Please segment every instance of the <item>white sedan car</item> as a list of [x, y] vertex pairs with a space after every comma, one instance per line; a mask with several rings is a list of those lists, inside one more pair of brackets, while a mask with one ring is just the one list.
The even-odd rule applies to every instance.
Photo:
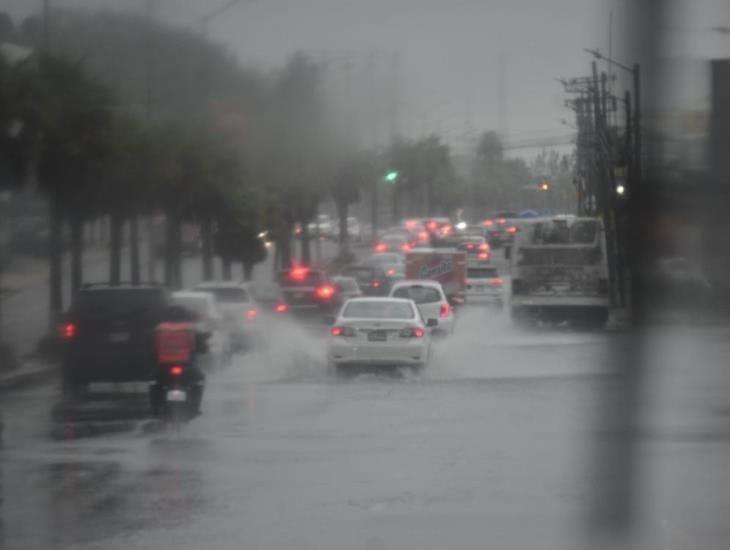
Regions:
[[393, 285], [390, 292], [391, 297], [414, 300], [424, 319], [429, 319], [433, 318], [438, 320], [438, 331], [442, 334], [450, 335], [454, 332], [455, 319], [453, 308], [450, 304], [445, 294], [442, 286], [438, 281], [430, 280], [402, 280]]
[[223, 315], [225, 324], [230, 335], [233, 351], [240, 351], [250, 347], [261, 338], [259, 316], [259, 309], [253, 300], [246, 285], [233, 282], [203, 282], [194, 287], [195, 291], [210, 293], [216, 298]]
[[425, 320], [412, 300], [393, 298], [362, 297], [349, 299], [343, 306], [331, 329], [328, 347], [328, 364], [338, 370], [350, 365], [374, 366], [378, 365], [423, 367], [429, 362], [431, 350], [430, 328], [439, 324], [436, 319]]
[[185, 308], [194, 313], [196, 317], [197, 330], [208, 333], [208, 353], [202, 354], [205, 366], [209, 368], [217, 368], [224, 365], [230, 354], [230, 345], [229, 336], [223, 325], [223, 317], [215, 296], [206, 292], [186, 291], [172, 292], [171, 303]]

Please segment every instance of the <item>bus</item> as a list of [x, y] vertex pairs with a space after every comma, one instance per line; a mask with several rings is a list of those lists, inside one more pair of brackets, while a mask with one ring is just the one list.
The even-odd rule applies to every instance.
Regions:
[[509, 255], [512, 280], [510, 294], [510, 313], [514, 322], [521, 325], [533, 325], [539, 322], [554, 323], [568, 322], [582, 325], [603, 326], [609, 318], [609, 281], [604, 229], [601, 219], [564, 215], [525, 220], [516, 235]]

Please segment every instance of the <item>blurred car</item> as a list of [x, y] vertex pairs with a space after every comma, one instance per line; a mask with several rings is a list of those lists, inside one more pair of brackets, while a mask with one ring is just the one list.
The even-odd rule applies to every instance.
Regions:
[[467, 265], [466, 274], [466, 291], [465, 291], [467, 303], [484, 303], [501, 307], [504, 305], [503, 289], [503, 280], [499, 275], [496, 267], [489, 265]]
[[510, 211], [504, 211], [495, 213], [481, 222], [486, 232], [486, 237], [489, 244], [492, 248], [495, 248], [510, 244], [518, 230], [518, 213]]
[[465, 235], [459, 238], [457, 246], [457, 249], [466, 253], [467, 262], [487, 262], [491, 256], [491, 249], [485, 238], [481, 236]]
[[337, 234], [337, 229], [331, 218], [325, 214], [320, 214], [315, 221], [308, 224], [308, 229], [310, 237], [316, 237], [318, 234], [320, 238], [329, 239], [334, 239]]
[[380, 237], [374, 247], [374, 252], [378, 254], [394, 252], [403, 254], [412, 248], [413, 244], [412, 238], [408, 234], [394, 233], [387, 233]]
[[92, 382], [147, 382], [156, 365], [155, 340], [155, 328], [162, 319], [165, 309], [169, 303], [169, 295], [163, 287], [150, 285], [113, 285], [85, 285], [75, 296], [59, 327], [62, 350], [61, 368], [64, 392], [76, 393]]
[[437, 319], [425, 320], [412, 300], [389, 298], [363, 298], [352, 298], [345, 302], [330, 331], [327, 354], [329, 365], [338, 370], [354, 365], [375, 365], [423, 367], [430, 361], [431, 343], [429, 328], [438, 325]]
[[403, 255], [395, 253], [383, 253], [381, 254], [372, 254], [364, 263], [367, 265], [374, 265], [380, 267], [384, 271], [388, 286], [389, 289], [394, 282], [403, 279], [405, 276], [405, 263]]
[[341, 271], [341, 276], [351, 277], [355, 279], [362, 293], [367, 296], [387, 296], [390, 289], [389, 280], [383, 268], [378, 265], [364, 265], [357, 265], [349, 266]]
[[251, 346], [257, 340], [257, 320], [259, 313], [258, 309], [253, 301], [245, 284], [233, 282], [204, 282], [195, 286], [194, 290], [214, 295], [223, 314], [225, 328], [229, 334], [233, 351], [239, 351]]
[[359, 222], [355, 217], [347, 217], [347, 230], [349, 238], [354, 242], [358, 243], [363, 240], [363, 232]]
[[208, 351], [200, 357], [203, 368], [218, 368], [224, 366], [230, 356], [230, 338], [225, 326], [224, 318], [214, 295], [208, 292], [192, 291], [179, 291], [172, 293], [170, 300], [173, 305], [178, 305], [190, 311], [195, 315], [197, 331], [209, 334], [207, 342]]
[[337, 306], [338, 300], [336, 287], [323, 271], [304, 266], [298, 265], [288, 269], [281, 270], [277, 273], [276, 280], [292, 315], [303, 316], [314, 316], [331, 314]]
[[445, 237], [453, 233], [454, 229], [450, 219], [446, 217], [434, 217], [424, 220], [424, 226], [427, 232], [432, 236]]
[[343, 302], [349, 299], [362, 296], [362, 292], [359, 287], [357, 280], [353, 277], [340, 276], [332, 277], [332, 283], [334, 283], [341, 301]]
[[289, 312], [289, 308], [284, 295], [279, 285], [272, 281], [259, 280], [261, 281], [252, 281], [248, 283], [248, 289], [254, 301], [258, 308], [259, 313], [263, 316], [272, 316], [278, 318], [286, 317]]
[[455, 320], [453, 309], [448, 300], [440, 283], [432, 280], [404, 280], [394, 284], [390, 292], [390, 297], [414, 300], [424, 319], [434, 318], [438, 320], [439, 332], [450, 335], [454, 332]]

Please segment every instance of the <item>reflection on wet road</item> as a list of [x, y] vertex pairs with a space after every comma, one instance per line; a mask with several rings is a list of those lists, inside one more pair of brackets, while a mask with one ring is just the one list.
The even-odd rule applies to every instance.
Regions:
[[[585, 548], [581, 523], [592, 495], [588, 443], [595, 428], [596, 397], [616, 382], [603, 370], [610, 362], [609, 345], [620, 345], [623, 335], [558, 330], [516, 331], [500, 316], [479, 310], [462, 312], [454, 339], [438, 343], [433, 364], [421, 373], [364, 372], [348, 378], [328, 375], [322, 359], [322, 340], [293, 326], [272, 345], [235, 358], [234, 364], [210, 376], [203, 414], [176, 434], [145, 416], [144, 396], [98, 397], [83, 403], [60, 403], [54, 384], [4, 396], [1, 409], [5, 425], [2, 455], [2, 547], [7, 548], [119, 549], [152, 548], [442, 548], [450, 544], [460, 548]], [[684, 407], [682, 420], [693, 419], [697, 424], [667, 424], [666, 403], [656, 401], [654, 424], [647, 424], [647, 451], [664, 450], [642, 493], [649, 502], [644, 521], [648, 539], [673, 549], [675, 538], [692, 541], [700, 524], [718, 540], [728, 536], [727, 527], [707, 517], [698, 523], [702, 505], [689, 509], [676, 498], [680, 489], [690, 502], [697, 494], [714, 507], [728, 504], [728, 497], [712, 487], [710, 472], [719, 472], [729, 439], [714, 440], [711, 454], [701, 441], [679, 443], [666, 439], [669, 428], [697, 429], [708, 426], [709, 417], [684, 387], [673, 401]], [[723, 332], [700, 335], [717, 344], [725, 339]], [[681, 379], [685, 363], [668, 367]]]

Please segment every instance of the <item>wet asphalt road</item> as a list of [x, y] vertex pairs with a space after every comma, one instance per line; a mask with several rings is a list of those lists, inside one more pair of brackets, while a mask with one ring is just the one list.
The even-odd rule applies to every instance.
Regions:
[[[433, 364], [421, 373], [362, 372], [342, 379], [327, 374], [323, 363], [321, 334], [294, 326], [279, 329], [273, 347], [237, 357], [230, 367], [210, 375], [203, 415], [175, 433], [146, 418], [144, 399], [131, 395], [121, 400], [101, 396], [81, 404], [62, 405], [54, 383], [3, 396], [0, 409], [5, 424], [0, 473], [0, 547], [10, 549], [185, 549], [206, 548], [221, 549], [560, 548], [598, 547], [584, 526], [599, 481], [591, 460], [599, 430], [597, 400], [617, 383], [606, 370], [626, 335], [565, 330], [517, 331], [501, 315], [477, 310], [462, 312], [455, 337], [438, 345]], [[730, 410], [725, 362], [730, 332], [720, 327], [666, 334], [651, 345], [656, 370], [642, 428], [637, 544], [643, 548], [730, 548], [730, 493], [726, 479], [730, 453]]]

